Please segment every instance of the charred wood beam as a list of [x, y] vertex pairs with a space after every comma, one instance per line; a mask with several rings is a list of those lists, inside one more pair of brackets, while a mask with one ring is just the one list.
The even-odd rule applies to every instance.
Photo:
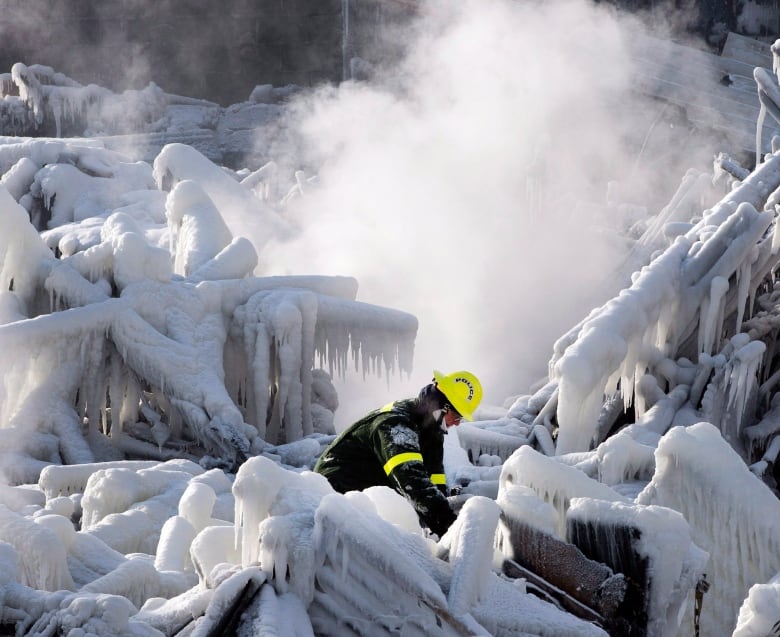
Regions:
[[505, 559], [502, 566], [502, 572], [507, 576], [514, 579], [524, 579], [534, 588], [539, 589], [540, 594], [532, 590], [531, 592], [551, 603], [559, 606], [564, 610], [584, 620], [592, 622], [602, 627], [606, 624], [605, 618], [592, 608], [581, 602], [565, 591], [557, 587], [536, 573], [513, 560]]
[[626, 583], [623, 575], [615, 572], [608, 566], [588, 558], [577, 546], [561, 540], [553, 535], [503, 514], [499, 526], [502, 533], [504, 545], [501, 549], [519, 566], [535, 573], [551, 586], [603, 618], [614, 616], [626, 593]]
[[623, 622], [629, 631], [623, 633], [623, 637], [645, 637], [647, 633], [648, 611], [651, 581], [647, 558], [639, 554], [635, 547], [641, 539], [641, 530], [635, 527], [606, 524], [600, 524], [596, 521], [584, 521], [570, 518], [567, 522], [567, 538], [590, 559], [597, 561], [624, 575], [626, 587], [624, 596], [615, 612], [616, 619]]

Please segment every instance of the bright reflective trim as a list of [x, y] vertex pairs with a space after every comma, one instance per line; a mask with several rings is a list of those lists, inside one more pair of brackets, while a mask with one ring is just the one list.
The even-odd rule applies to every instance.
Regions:
[[385, 463], [384, 468], [385, 473], [389, 476], [390, 474], [398, 465], [414, 461], [423, 461], [423, 457], [421, 453], [415, 452], [407, 452], [398, 454], [392, 457]]

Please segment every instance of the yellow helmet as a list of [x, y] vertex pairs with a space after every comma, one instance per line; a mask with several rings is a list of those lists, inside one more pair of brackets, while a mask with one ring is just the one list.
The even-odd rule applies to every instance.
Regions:
[[482, 400], [483, 391], [480, 381], [471, 373], [467, 371], [459, 371], [446, 375], [435, 369], [433, 376], [438, 388], [448, 400], [454, 409], [466, 420], [471, 421], [474, 412]]

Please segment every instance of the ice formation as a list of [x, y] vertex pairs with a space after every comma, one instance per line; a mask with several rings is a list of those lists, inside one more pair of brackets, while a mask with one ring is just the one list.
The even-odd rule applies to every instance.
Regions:
[[[313, 384], [326, 378], [313, 367], [323, 362], [331, 374], [344, 372], [350, 352], [368, 370], [409, 371], [417, 319], [404, 313], [357, 302], [354, 280], [319, 277], [256, 278], [257, 252], [246, 239], [233, 236], [207, 192], [209, 187], [230, 206], [240, 202], [248, 211], [255, 195], [201, 155], [196, 162], [198, 181], [178, 180], [164, 199], [149, 197], [156, 192], [151, 167], [128, 161], [117, 154], [68, 142], [59, 144], [53, 163], [42, 165], [19, 199], [52, 212], [40, 235], [30, 223], [30, 214], [3, 189], [0, 193], [5, 228], [1, 271], [9, 320], [0, 329], [5, 352], [3, 410], [9, 442], [2, 452], [30, 462], [14, 462], [13, 481], [35, 481], [41, 468], [52, 461], [72, 464], [132, 456], [160, 458], [209, 456], [232, 463], [267, 445], [291, 442], [333, 426], [322, 412], [336, 408], [333, 404], [318, 404], [318, 419], [312, 417]], [[184, 175], [195, 150], [165, 149], [155, 170]], [[100, 161], [108, 177], [89, 177], [76, 166], [62, 163], [63, 156]], [[25, 160], [34, 162], [43, 141], [28, 145]], [[101, 204], [79, 213], [75, 211], [101, 192]], [[82, 417], [90, 424], [86, 438], [79, 432]], [[10, 387], [13, 378], [28, 378], [22, 387]], [[94, 221], [85, 234], [78, 220]], [[53, 180], [57, 167], [71, 171]], [[9, 355], [23, 347], [27, 355]], [[270, 240], [275, 227], [266, 225]]]
[[[357, 301], [357, 281], [349, 277], [263, 276], [263, 248], [295, 232], [283, 214], [285, 204], [317, 185], [301, 171], [288, 176], [272, 161], [241, 173], [223, 168], [189, 143], [163, 143], [152, 157], [130, 156], [102, 138], [66, 135], [90, 109], [93, 125], [108, 129], [118, 104], [135, 103], [138, 129], [168, 114], [173, 99], [154, 86], [125, 96], [78, 84], [48, 68], [17, 64], [3, 80], [19, 92], [1, 106], [0, 120], [15, 118], [21, 130], [47, 130], [59, 139], [0, 138], [0, 351], [0, 451], [6, 485], [0, 487], [0, 623], [14, 625], [19, 635], [208, 635], [240, 628], [253, 634], [336, 635], [608, 635], [606, 627], [547, 601], [527, 582], [503, 574], [510, 518], [571, 547], [578, 534], [604, 534], [603, 554], [590, 557], [618, 572], [626, 554], [642, 565], [646, 595], [642, 630], [650, 637], [684, 634], [693, 623], [693, 594], [705, 575], [711, 584], [700, 619], [703, 634], [763, 635], [777, 625], [778, 505], [774, 467], [780, 446], [777, 398], [777, 213], [780, 200], [780, 151], [766, 154], [752, 173], [719, 156], [711, 176], [688, 172], [670, 204], [649, 221], [630, 255], [637, 266], [629, 286], [556, 341], [546, 383], [498, 408], [485, 407], [447, 439], [445, 465], [459, 519], [442, 539], [425, 534], [406, 501], [387, 489], [340, 495], [310, 468], [332, 436], [338, 399], [331, 380], [352, 365], [364, 373], [410, 372], [418, 319], [406, 313]], [[778, 83], [759, 69], [755, 75], [766, 114], [778, 117]], [[628, 548], [617, 540], [635, 531]]]

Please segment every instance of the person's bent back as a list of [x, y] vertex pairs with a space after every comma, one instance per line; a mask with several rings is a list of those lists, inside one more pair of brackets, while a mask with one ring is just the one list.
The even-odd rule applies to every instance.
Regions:
[[443, 465], [443, 438], [447, 427], [458, 425], [462, 416], [470, 420], [481, 399], [482, 389], [478, 379], [468, 372], [457, 372], [448, 376], [434, 371], [434, 383], [425, 386], [416, 398], [397, 401], [369, 413], [341, 433], [325, 450], [313, 470], [326, 476], [335, 490], [344, 493], [354, 490], [362, 490], [372, 486], [389, 486], [408, 498], [415, 509], [422, 524], [441, 537], [456, 518], [446, 498], [447, 488]]

